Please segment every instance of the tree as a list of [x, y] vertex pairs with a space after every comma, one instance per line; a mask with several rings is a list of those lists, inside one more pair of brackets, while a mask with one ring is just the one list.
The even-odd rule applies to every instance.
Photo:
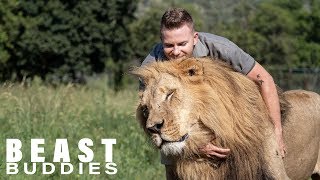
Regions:
[[301, 67], [305, 67], [309, 68], [316, 67], [320, 67], [320, 2], [315, 0], [306, 1], [304, 5], [306, 7], [298, 14], [299, 26], [297, 30], [297, 34], [299, 34], [299, 43], [298, 50], [299, 59], [296, 63]]
[[294, 67], [308, 67], [319, 66], [319, 41], [317, 37], [318, 31], [314, 29], [320, 28], [317, 22], [319, 18], [319, 8], [315, 8], [319, 3], [315, 1], [307, 1], [295, 0], [291, 1], [287, 0], [272, 0], [270, 1], [263, 1], [257, 4], [256, 8], [248, 9], [248, 8], [239, 7], [238, 9], [246, 10], [248, 16], [239, 21], [230, 24], [224, 34], [229, 37], [242, 48], [262, 63], [271, 65], [280, 65], [293, 68]]
[[12, 70], [15, 66], [11, 59], [12, 59], [13, 53], [16, 49], [17, 40], [21, 33], [20, 29], [24, 26], [30, 27], [35, 22], [30, 21], [22, 16], [22, 14], [19, 10], [19, 1], [15, 0], [9, 1], [0, 1], [0, 73], [0, 79], [5, 80], [15, 76]]
[[[84, 0], [74, 1], [55, 0], [49, 1], [36, 1], [22, 0], [17, 2], [12, 6], [10, 1], [2, 2], [2, 7], [13, 6], [2, 20], [6, 26], [11, 24], [12, 20], [6, 17], [11, 17], [11, 14], [18, 14], [17, 23], [15, 28], [12, 24], [6, 31], [9, 40], [2, 40], [12, 44], [6, 45], [6, 50], [9, 54], [7, 61], [3, 64], [5, 69], [2, 74], [6, 73], [13, 79], [18, 80], [24, 77], [29, 77], [38, 76], [49, 82], [83, 82], [85, 76], [94, 73], [99, 73], [105, 71], [111, 72], [117, 90], [121, 85], [122, 75], [124, 64], [132, 58], [132, 51], [130, 45], [130, 32], [128, 26], [134, 18], [134, 14], [136, 7], [136, 1], [122, 0], [112, 0], [104, 1], [96, 0], [88, 1]], [[2, 80], [10, 78], [3, 76]]]

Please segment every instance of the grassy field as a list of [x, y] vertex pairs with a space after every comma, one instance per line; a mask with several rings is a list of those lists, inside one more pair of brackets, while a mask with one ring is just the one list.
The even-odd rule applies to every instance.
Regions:
[[[94, 179], [164, 179], [164, 167], [160, 164], [159, 153], [153, 149], [151, 145], [147, 140], [135, 119], [134, 115], [137, 102], [137, 88], [133, 87], [116, 93], [108, 88], [105, 80], [96, 80], [91, 82], [86, 86], [63, 85], [54, 88], [42, 85], [42, 83], [35, 81], [28, 85], [24, 84], [4, 84], [0, 85], [0, 166], [0, 179], [71, 179]], [[60, 138], [64, 138], [68, 139], [68, 145], [70, 154], [71, 162], [74, 166], [74, 171], [69, 175], [61, 175], [59, 165], [59, 163], [55, 163], [56, 169], [54, 173], [49, 175], [43, 175], [41, 164], [37, 164], [37, 172], [33, 175], [26, 175], [23, 171], [23, 163], [27, 161], [31, 171], [30, 154], [30, 140], [36, 138], [45, 139], [44, 152], [39, 156], [44, 156], [47, 162], [53, 163], [53, 159], [55, 140]], [[78, 148], [78, 141], [83, 138], [89, 138], [93, 140], [94, 145], [92, 149], [94, 153], [94, 162], [100, 163], [100, 175], [95, 175], [89, 174], [88, 165], [84, 165], [83, 174], [79, 174], [78, 163], [79, 165], [78, 155], [82, 154]], [[6, 138], [16, 138], [22, 140], [22, 148], [23, 158], [19, 163], [19, 173], [16, 175], [6, 175]], [[112, 175], [108, 175], [104, 173], [105, 169], [104, 155], [105, 151], [104, 145], [101, 145], [101, 139], [112, 138], [117, 139], [117, 144], [113, 146], [113, 160], [117, 165], [118, 174]]]
[[[60, 86], [55, 88], [42, 85], [35, 82], [28, 86], [17, 84], [2, 84], [0, 88], [0, 143], [0, 178], [3, 179], [114, 179], [164, 179], [164, 167], [160, 164], [159, 155], [152, 147], [143, 134], [142, 130], [139, 128], [134, 116], [135, 108], [137, 101], [137, 90], [133, 88], [116, 93], [112, 91], [102, 82], [94, 82], [84, 87], [78, 87], [71, 85]], [[31, 169], [30, 158], [30, 138], [40, 138], [45, 139], [44, 152], [40, 155], [45, 157], [47, 162], [53, 162], [55, 140], [61, 138], [67, 138], [71, 161], [74, 166], [74, 173], [67, 175], [60, 175], [59, 163], [55, 163], [56, 169], [54, 173], [50, 175], [43, 175], [41, 166], [37, 167], [37, 172], [33, 175], [26, 175], [23, 171], [23, 162], [29, 162]], [[82, 154], [78, 149], [78, 141], [83, 138], [89, 138], [93, 140], [94, 145], [92, 149], [94, 153], [94, 162], [101, 162], [100, 175], [89, 175], [88, 171], [88, 167], [84, 165], [84, 173], [79, 175], [77, 166], [79, 162], [78, 158], [78, 154]], [[22, 148], [23, 158], [19, 164], [19, 173], [16, 175], [6, 175], [6, 138], [19, 138], [22, 142]], [[100, 141], [104, 138], [116, 138], [117, 144], [113, 146], [113, 160], [117, 165], [118, 174], [112, 175], [108, 175], [104, 173], [105, 167], [104, 156], [105, 150]]]

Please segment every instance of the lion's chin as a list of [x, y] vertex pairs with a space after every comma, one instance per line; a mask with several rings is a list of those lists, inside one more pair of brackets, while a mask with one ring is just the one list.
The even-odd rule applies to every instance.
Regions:
[[161, 137], [159, 134], [152, 134], [151, 137], [152, 140], [155, 145], [159, 148], [160, 148], [161, 152], [167, 155], [176, 155], [181, 154], [183, 150], [186, 145], [186, 142], [184, 142], [188, 139], [189, 135], [187, 134], [186, 134], [179, 139], [180, 140], [174, 141], [168, 141], [162, 138]]
[[182, 153], [185, 146], [186, 146], [186, 142], [184, 141], [180, 142], [166, 142], [161, 145], [161, 150], [160, 150], [163, 154], [168, 155], [178, 155]]

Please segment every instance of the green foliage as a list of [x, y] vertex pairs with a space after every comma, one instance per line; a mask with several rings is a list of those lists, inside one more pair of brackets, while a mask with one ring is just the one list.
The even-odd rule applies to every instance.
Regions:
[[14, 49], [14, 45], [16, 37], [19, 35], [19, 30], [20, 26], [22, 23], [23, 19], [24, 19], [19, 11], [15, 11], [18, 6], [18, 1], [14, 0], [10, 1], [6, 1], [0, 1], [0, 73], [1, 71], [0, 78], [2, 79], [7, 78], [7, 66], [10, 66], [9, 58], [10, 59], [12, 55], [12, 50]]
[[319, 8], [312, 8], [319, 6], [319, 2], [313, 1], [304, 1], [296, 0], [292, 1], [284, 0], [272, 1], [262, 1], [257, 4], [255, 8], [247, 8], [251, 6], [238, 5], [238, 12], [240, 23], [235, 22], [226, 27], [227, 30], [221, 33], [228, 37], [263, 64], [267, 64], [280, 65], [292, 68], [306, 68], [319, 67], [320, 64], [319, 49], [320, 42], [318, 38], [317, 23], [320, 17]]
[[163, 12], [159, 10], [155, 10], [153, 11], [147, 11], [144, 15], [144, 16], [139, 18], [136, 22], [131, 24], [133, 39], [133, 44], [136, 46], [133, 46], [135, 50], [135, 55], [142, 61], [145, 56], [147, 55], [149, 51], [151, 51], [152, 47], [155, 43], [159, 41], [159, 36], [160, 38], [159, 32], [160, 20]]
[[[76, 1], [64, 1], [60, 0], [44, 1], [33, 1], [24, 0], [18, 1], [14, 4], [10, 1], [1, 2], [1, 11], [5, 11], [2, 20], [4, 23], [4, 28], [0, 28], [1, 42], [8, 41], [8, 43], [1, 43], [2, 47], [5, 46], [0, 54], [7, 58], [2, 61], [5, 71], [1, 71], [2, 75], [2, 80], [10, 78], [14, 80], [37, 75], [50, 82], [80, 82], [84, 81], [84, 76], [105, 71], [113, 72], [117, 75], [113, 77], [122, 76], [122, 72], [126, 62], [132, 58], [132, 49], [129, 42], [130, 38], [130, 33], [127, 25], [134, 19], [133, 15], [136, 5], [136, 1], [122, 0], [115, 0], [101, 1], [97, 0], [89, 1], [84, 0]], [[117, 86], [121, 81], [115, 81]]]

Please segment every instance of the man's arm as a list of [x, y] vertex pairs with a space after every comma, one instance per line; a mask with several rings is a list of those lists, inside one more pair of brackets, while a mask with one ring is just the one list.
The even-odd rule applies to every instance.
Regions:
[[146, 58], [142, 61], [141, 66], [142, 66], [151, 62], [153, 62], [159, 60], [163, 60], [164, 58], [164, 56], [162, 48], [162, 44], [161, 43], [157, 43], [159, 44], [156, 44]]
[[[225, 38], [210, 34], [199, 34], [199, 38], [200, 42], [204, 41], [209, 49], [209, 55], [214, 56], [218, 55], [219, 58], [225, 61], [231, 65], [233, 69], [237, 71], [247, 75], [251, 79], [260, 85], [261, 90], [261, 94], [268, 109], [271, 118], [275, 128], [275, 133], [281, 156], [284, 157], [285, 152], [285, 148], [282, 135], [281, 119], [279, 99], [276, 88], [275, 84], [271, 75], [258, 63], [248, 54], [246, 53], [235, 44], [229, 40]], [[202, 36], [206, 37], [205, 40]]]
[[261, 89], [261, 94], [267, 107], [269, 111], [269, 114], [271, 118], [275, 128], [276, 139], [278, 144], [281, 156], [284, 157], [285, 153], [285, 146], [283, 141], [281, 120], [280, 107], [279, 99], [277, 91], [276, 86], [271, 75], [258, 63], [256, 62], [254, 66], [251, 71], [247, 74], [247, 76], [259, 85]]

